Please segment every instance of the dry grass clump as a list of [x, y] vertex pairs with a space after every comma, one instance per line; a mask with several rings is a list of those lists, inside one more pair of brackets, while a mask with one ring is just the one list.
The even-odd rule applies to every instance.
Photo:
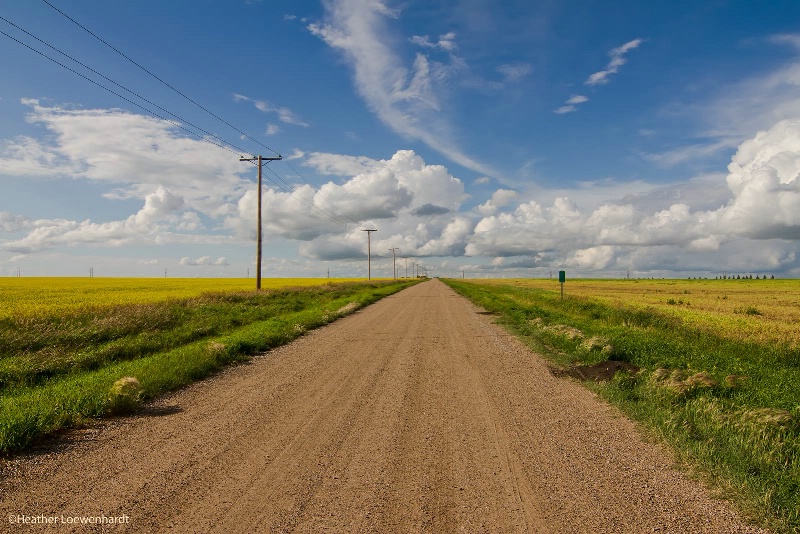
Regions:
[[613, 353], [613, 347], [607, 339], [597, 336], [593, 336], [593, 337], [585, 339], [581, 344], [580, 348], [586, 352], [601, 352], [602, 354], [609, 355]]
[[208, 352], [215, 355], [224, 353], [228, 347], [226, 345], [217, 341], [211, 341], [207, 347]]
[[705, 372], [698, 372], [688, 377], [685, 381], [690, 387], [707, 388], [715, 388], [719, 386], [718, 382]]
[[662, 368], [658, 368], [651, 374], [650, 379], [651, 384], [661, 388], [675, 396], [680, 398], [701, 390], [711, 390], [719, 387], [719, 383], [706, 372], [700, 372], [689, 375], [688, 373], [680, 369], [672, 370]]
[[127, 413], [132, 411], [140, 405], [143, 393], [140, 382], [134, 377], [124, 377], [115, 381], [109, 392], [108, 399], [108, 405], [110, 413], [115, 414]]
[[760, 408], [741, 412], [741, 420], [748, 423], [767, 426], [778, 427], [785, 427], [790, 425], [794, 419], [791, 413], [787, 410], [772, 408]]
[[733, 374], [728, 374], [724, 379], [725, 385], [730, 388], [735, 389], [742, 387], [744, 383], [748, 380], [748, 376]]
[[545, 326], [542, 317], [537, 317], [528, 321], [530, 325], [551, 333], [564, 337], [571, 340], [576, 339], [584, 339], [584, 334], [578, 329], [567, 325], [559, 324]]
[[557, 324], [559, 325], [553, 325], [545, 328], [545, 330], [549, 331], [572, 340], [573, 339], [583, 339], [584, 335], [579, 329], [565, 325]]
[[359, 305], [357, 302], [353, 301], [338, 309], [336, 312], [337, 315], [346, 315], [358, 309]]

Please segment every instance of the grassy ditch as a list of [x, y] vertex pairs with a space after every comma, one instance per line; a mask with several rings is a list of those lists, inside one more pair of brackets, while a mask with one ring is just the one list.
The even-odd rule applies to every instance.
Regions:
[[587, 384], [671, 445], [681, 459], [704, 473], [748, 514], [779, 532], [800, 531], [800, 356], [796, 341], [760, 343], [712, 334], [706, 329], [654, 308], [613, 304], [586, 297], [568, 297], [562, 302], [557, 291], [494, 283], [490, 285], [445, 279], [452, 288], [485, 309], [498, 314], [498, 321], [562, 368], [580, 368], [608, 360], [628, 362], [641, 369], [637, 372], [618, 372], [610, 382], [591, 382]]
[[135, 400], [151, 398], [207, 376], [226, 365], [293, 340], [308, 330], [321, 326], [415, 283], [372, 282], [339, 284], [263, 291], [208, 293], [198, 297], [143, 304], [134, 304], [0, 320], [0, 455], [21, 450], [40, 436], [115, 412], [119, 406], [130, 407], [110, 392], [116, 381], [124, 377], [135, 377], [138, 381]]

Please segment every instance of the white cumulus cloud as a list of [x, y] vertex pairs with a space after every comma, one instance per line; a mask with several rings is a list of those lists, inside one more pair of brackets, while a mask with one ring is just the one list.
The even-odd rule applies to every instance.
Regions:
[[[533, 256], [541, 262], [558, 260], [581, 269], [605, 269], [611, 266], [624, 267], [681, 269], [689, 267], [712, 270], [721, 265], [734, 265], [765, 269], [785, 267], [795, 261], [800, 235], [800, 121], [785, 120], [740, 145], [729, 166], [724, 182], [729, 192], [728, 199], [718, 196], [718, 205], [705, 209], [697, 209], [685, 202], [676, 202], [655, 211], [643, 211], [654, 202], [631, 196], [627, 202], [606, 203], [585, 212], [565, 197], [556, 198], [551, 207], [529, 200], [510, 212], [497, 214], [490, 200], [479, 208], [486, 216], [478, 222], [465, 250], [467, 255], [496, 257]], [[751, 251], [746, 259], [735, 255], [746, 248], [746, 242]], [[714, 191], [700, 182], [693, 187], [699, 191]], [[693, 199], [692, 205], [706, 204]], [[681, 257], [685, 264], [675, 262]], [[766, 253], [763, 261], [757, 257]]]

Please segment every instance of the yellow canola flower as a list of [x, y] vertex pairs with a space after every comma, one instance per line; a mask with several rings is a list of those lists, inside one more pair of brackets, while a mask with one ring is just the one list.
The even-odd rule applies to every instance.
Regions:
[[[73, 313], [86, 308], [94, 309], [119, 305], [152, 303], [173, 299], [191, 298], [210, 292], [245, 291], [255, 290], [255, 280], [251, 278], [70, 278], [41, 277], [16, 278], [0, 278], [0, 320], [11, 318], [17, 319]], [[344, 282], [364, 279], [288, 278], [262, 278], [262, 289], [274, 289], [323, 285], [329, 282]]]

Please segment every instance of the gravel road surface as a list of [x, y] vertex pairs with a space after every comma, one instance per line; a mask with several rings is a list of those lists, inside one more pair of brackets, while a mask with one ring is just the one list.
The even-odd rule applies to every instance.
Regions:
[[[436, 279], [400, 292], [301, 339], [164, 398], [136, 416], [106, 422], [50, 440], [32, 452], [4, 462], [0, 471], [0, 531], [234, 532], [758, 532], [700, 484], [676, 469], [666, 449], [642, 439], [633, 424], [576, 382], [552, 376], [544, 362], [474, 306]], [[76, 526], [67, 522], [105, 516], [123, 524]], [[25, 518], [56, 518], [52, 525], [19, 524]]]

